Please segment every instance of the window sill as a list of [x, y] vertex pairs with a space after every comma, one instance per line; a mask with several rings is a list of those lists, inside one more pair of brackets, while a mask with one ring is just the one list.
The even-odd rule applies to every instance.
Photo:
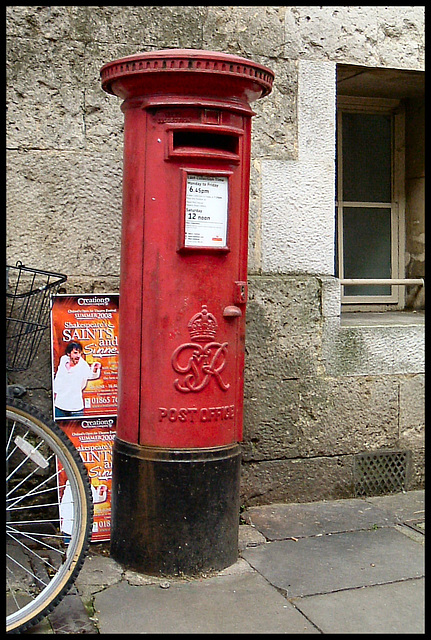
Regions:
[[342, 312], [340, 316], [340, 323], [341, 327], [385, 327], [390, 326], [394, 327], [399, 326], [422, 326], [425, 322], [425, 311], [397, 311], [395, 312]]
[[403, 312], [342, 313], [339, 318], [325, 318], [323, 337], [323, 358], [327, 374], [336, 376], [416, 374], [424, 372], [424, 312]]

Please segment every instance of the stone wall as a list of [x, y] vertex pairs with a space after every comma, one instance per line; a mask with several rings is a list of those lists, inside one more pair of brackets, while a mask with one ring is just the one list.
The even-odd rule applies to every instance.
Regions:
[[[422, 71], [424, 64], [424, 7], [228, 7], [220, 6], [158, 7], [7, 6], [7, 259], [68, 273], [68, 293], [118, 291], [120, 246], [123, 118], [119, 99], [103, 93], [98, 72], [104, 63], [129, 54], [165, 48], [200, 48], [242, 55], [270, 67], [276, 73], [273, 94], [253, 105], [256, 115], [253, 121], [249, 253], [250, 293], [247, 315], [247, 350], [243, 484], [243, 502], [249, 504], [279, 500], [302, 501], [353, 496], [353, 462], [357, 452], [387, 448], [407, 448], [415, 452], [411, 487], [423, 486], [423, 367], [420, 354], [400, 370], [380, 368], [374, 373], [360, 369], [369, 352], [354, 358], [345, 344], [361, 340], [352, 328], [341, 333], [337, 284], [333, 276], [334, 252], [334, 221], [335, 67], [339, 63]], [[32, 371], [16, 378], [29, 382], [36, 404], [50, 411], [49, 339], [45, 340]], [[423, 258], [422, 228], [418, 228], [409, 247], [412, 276]], [[423, 166], [407, 178], [411, 184], [423, 177]], [[414, 352], [424, 344], [420, 337], [412, 343]], [[391, 348], [390, 338], [385, 336], [382, 349]]]
[[326, 290], [334, 286], [334, 279], [305, 276], [274, 276], [250, 276], [250, 292], [247, 310], [247, 334], [245, 404], [245, 434], [243, 448], [243, 495], [247, 504], [283, 501], [305, 501], [351, 497], [355, 495], [355, 455], [372, 451], [412, 451], [412, 466], [407, 470], [410, 488], [422, 488], [424, 480], [424, 359], [422, 318], [418, 318], [417, 324], [372, 326], [357, 321], [351, 326], [340, 326], [340, 320], [325, 302]]

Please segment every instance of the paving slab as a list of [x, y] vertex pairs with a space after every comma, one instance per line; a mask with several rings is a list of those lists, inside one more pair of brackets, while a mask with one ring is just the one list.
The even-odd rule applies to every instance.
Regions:
[[399, 520], [389, 511], [385, 511], [362, 499], [347, 499], [328, 502], [326, 501], [297, 504], [273, 504], [249, 508], [246, 513], [247, 522], [254, 526], [269, 540], [280, 540], [293, 537], [298, 538], [316, 535], [366, 529], [375, 526], [391, 526]]
[[38, 624], [34, 625], [28, 629], [24, 632], [26, 635], [41, 634], [47, 635], [50, 634], [55, 634], [51, 626], [49, 619], [45, 616]]
[[291, 633], [320, 633], [301, 613], [261, 576], [255, 572], [247, 571], [186, 582], [170, 582], [169, 588], [162, 588], [158, 585], [133, 586], [123, 581], [95, 595], [95, 607], [100, 633]]
[[333, 633], [354, 633], [421, 634], [425, 633], [424, 615], [425, 579], [418, 579], [337, 592], [323, 595], [310, 596], [294, 600], [295, 606], [307, 616], [324, 634]]
[[97, 634], [98, 630], [94, 624], [90, 619], [87, 611], [81, 599], [76, 592], [67, 594], [48, 617], [54, 634]]
[[124, 572], [123, 568], [116, 561], [111, 558], [92, 554], [90, 548], [90, 553], [86, 559], [76, 580], [75, 585], [84, 602], [88, 603], [92, 601], [93, 594], [120, 581]]
[[[376, 497], [303, 504], [278, 504], [249, 508], [245, 514], [251, 524], [241, 526], [239, 532], [240, 560], [215, 576], [198, 579], [153, 577], [127, 570], [110, 558], [91, 551], [71, 592], [53, 613], [28, 633], [341, 633], [424, 633], [424, 490]], [[85, 618], [85, 606], [94, 603], [96, 615]]]
[[80, 597], [73, 586], [71, 592], [65, 596], [49, 615], [41, 620], [39, 623], [29, 628], [25, 633], [29, 635], [38, 634], [97, 634], [98, 631], [92, 620], [89, 619], [88, 613]]
[[238, 547], [240, 551], [248, 547], [254, 547], [266, 542], [265, 536], [260, 533], [256, 528], [246, 524], [242, 524], [239, 527], [239, 532]]
[[366, 501], [376, 507], [392, 514], [402, 522], [419, 521], [424, 520], [425, 514], [425, 490], [416, 490], [407, 492], [381, 496], [366, 497]]
[[386, 527], [375, 530], [358, 531], [319, 536], [271, 542], [252, 548], [245, 549], [241, 554], [253, 567], [273, 585], [284, 590], [289, 597], [327, 593], [344, 589], [348, 589], [424, 576], [424, 546], [414, 541], [391, 527]]

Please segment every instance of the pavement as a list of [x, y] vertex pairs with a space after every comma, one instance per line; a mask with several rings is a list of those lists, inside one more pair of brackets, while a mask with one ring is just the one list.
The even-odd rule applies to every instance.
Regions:
[[424, 581], [425, 491], [419, 490], [382, 496], [296, 504], [273, 504], [248, 508], [242, 515], [243, 524], [239, 525], [239, 558], [235, 564], [215, 574], [194, 578], [174, 577], [164, 578], [154, 577], [127, 570], [109, 557], [109, 544], [91, 545], [88, 557], [72, 590], [49, 616], [27, 633], [88, 633], [92, 634], [123, 633], [277, 633], [294, 634], [365, 633], [425, 633], [424, 615]]

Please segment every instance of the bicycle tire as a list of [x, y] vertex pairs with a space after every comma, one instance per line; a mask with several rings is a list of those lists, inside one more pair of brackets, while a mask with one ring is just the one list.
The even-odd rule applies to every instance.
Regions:
[[[7, 633], [16, 633], [24, 631], [45, 617], [62, 599], [73, 584], [81, 568], [87, 553], [91, 535], [93, 507], [90, 484], [86, 469], [77, 450], [60, 428], [37, 409], [15, 398], [7, 398], [6, 404], [7, 442], [6, 463], [7, 487], [6, 491], [7, 589], [7, 603], [6, 626]], [[65, 518], [61, 519], [61, 495], [65, 496], [65, 485], [59, 483], [59, 476], [68, 480], [72, 499], [68, 504], [70, 529], [65, 526]]]

